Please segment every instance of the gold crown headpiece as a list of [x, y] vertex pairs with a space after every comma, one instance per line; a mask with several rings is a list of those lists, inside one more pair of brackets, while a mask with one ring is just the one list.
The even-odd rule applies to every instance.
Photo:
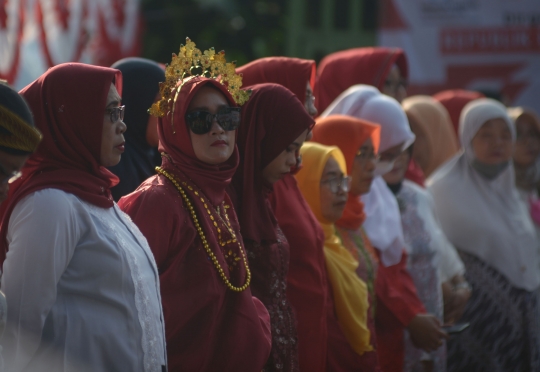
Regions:
[[181, 44], [178, 55], [173, 53], [171, 63], [166, 66], [165, 75], [165, 82], [160, 83], [160, 92], [162, 99], [152, 105], [148, 112], [155, 117], [162, 117], [166, 115], [169, 110], [169, 104], [173, 102], [173, 93], [179, 82], [189, 77], [196, 76], [203, 76], [215, 79], [219, 78], [219, 82], [227, 87], [227, 89], [237, 104], [242, 105], [250, 98], [251, 91], [241, 90], [242, 82], [242, 74], [237, 74], [235, 70], [236, 66], [235, 62], [227, 63], [225, 57], [225, 52], [223, 51], [216, 53], [213, 47], [203, 52], [196, 48], [196, 44], [186, 37], [186, 45]]

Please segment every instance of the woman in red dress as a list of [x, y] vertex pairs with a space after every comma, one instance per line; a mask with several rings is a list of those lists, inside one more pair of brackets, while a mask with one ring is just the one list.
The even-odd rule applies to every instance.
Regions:
[[314, 122], [298, 99], [288, 89], [276, 84], [260, 84], [252, 87], [253, 92], [249, 101], [242, 109], [242, 125], [239, 130], [238, 144], [241, 157], [241, 163], [232, 183], [236, 197], [236, 207], [253, 275], [251, 287], [254, 295], [262, 301], [270, 313], [272, 332], [272, 351], [268, 362], [265, 367], [264, 371], [299, 371], [296, 321], [293, 310], [288, 300], [287, 289], [287, 276], [289, 269], [289, 244], [281, 229], [268, 202], [268, 196], [272, 189], [272, 185], [287, 174], [296, 163], [296, 153], [300, 148]]
[[172, 107], [167, 106], [165, 114], [159, 121], [158, 130], [162, 163], [157, 175], [149, 178], [134, 192], [122, 198], [119, 203], [122, 209], [131, 216], [146, 237], [155, 256], [159, 271], [166, 330], [169, 371], [260, 371], [267, 360], [270, 350], [268, 313], [260, 301], [252, 297], [249, 285], [252, 275], [240, 234], [236, 213], [225, 190], [239, 164], [239, 154], [236, 144], [236, 130], [240, 124], [240, 109], [226, 87], [212, 78], [193, 77], [177, 83], [173, 90]]
[[[330, 299], [323, 251], [324, 233], [297, 186], [296, 180], [292, 171], [273, 185], [273, 189], [268, 198], [279, 225], [290, 245], [290, 261], [287, 279], [287, 295], [295, 311], [297, 318], [299, 365], [301, 370], [316, 372], [326, 372], [327, 344], [327, 303]], [[296, 95], [311, 116], [315, 116], [317, 112], [314, 105], [314, 98], [312, 90], [315, 80], [315, 61], [288, 57], [269, 57], [256, 60], [237, 69], [238, 72], [243, 74], [243, 81], [246, 86], [263, 83], [276, 83], [284, 86]]]

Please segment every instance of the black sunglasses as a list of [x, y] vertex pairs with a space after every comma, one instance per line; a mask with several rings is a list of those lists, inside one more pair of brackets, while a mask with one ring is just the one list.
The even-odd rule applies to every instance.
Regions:
[[200, 135], [210, 132], [214, 118], [215, 118], [222, 129], [226, 131], [232, 131], [237, 129], [240, 124], [240, 107], [227, 107], [219, 109], [218, 114], [212, 114], [206, 111], [195, 111], [187, 113], [185, 117], [185, 120], [193, 133]]

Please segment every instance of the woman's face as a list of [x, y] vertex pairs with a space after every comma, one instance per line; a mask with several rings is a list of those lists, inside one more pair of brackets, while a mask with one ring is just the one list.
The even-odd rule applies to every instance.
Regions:
[[[226, 131], [220, 126], [214, 117], [212, 124], [211, 130], [207, 133], [201, 135], [195, 134], [190, 130], [189, 132], [193, 149], [197, 159], [207, 164], [216, 165], [220, 164], [228, 160], [234, 151], [235, 145], [236, 131]], [[208, 86], [203, 86], [197, 92], [188, 106], [187, 113], [197, 111], [206, 111], [213, 115], [217, 114], [220, 109], [229, 107], [228, 102], [223, 94], [215, 88]]]
[[304, 104], [307, 111], [310, 116], [314, 117], [316, 116], [318, 112], [315, 106], [315, 97], [313, 93], [312, 89], [308, 81], [306, 84], [306, 89], [305, 102]]
[[344, 177], [343, 171], [342, 173], [337, 162], [334, 158], [330, 157], [326, 164], [321, 177], [320, 186], [320, 196], [321, 214], [326, 220], [333, 223], [340, 219], [346, 205], [348, 193], [347, 192], [348, 188], [343, 186], [347, 186], [348, 179]]
[[282, 178], [287, 174], [290, 173], [291, 167], [295, 166], [297, 161], [297, 152], [302, 146], [306, 139], [308, 131], [307, 129], [300, 134], [297, 138], [270, 163], [263, 169], [263, 177], [268, 183], [273, 184]]
[[396, 99], [400, 103], [407, 97], [406, 86], [406, 81], [397, 65], [394, 65], [391, 69], [385, 81], [382, 91], [383, 94], [387, 95]]
[[490, 165], [500, 164], [511, 159], [513, 150], [512, 136], [510, 129], [507, 124], [503, 119], [498, 118], [489, 120], [480, 128], [472, 140], [471, 144], [476, 158], [479, 162]]
[[407, 170], [410, 159], [410, 154], [408, 149], [404, 151], [397, 157], [392, 170], [382, 176], [387, 184], [397, 184], [403, 181], [405, 174]]
[[517, 166], [527, 168], [534, 164], [540, 155], [540, 133], [532, 119], [524, 115], [517, 119], [516, 124], [517, 138], [513, 156], [514, 162]]
[[368, 193], [370, 189], [374, 176], [374, 171], [376, 164], [376, 156], [371, 138], [369, 137], [359, 149], [358, 153], [355, 158], [352, 167], [351, 176], [352, 180], [350, 194], [357, 196]]
[[[117, 165], [121, 161], [121, 156], [125, 149], [125, 142], [123, 134], [127, 128], [125, 123], [120, 118], [118, 110], [121, 104], [121, 99], [113, 83], [112, 85], [111, 83], [108, 95], [104, 114], [100, 158], [100, 164], [106, 167]], [[112, 120], [116, 118], [118, 120]]]
[[416, 121], [414, 118], [408, 115], [409, 123], [412, 131], [416, 137], [414, 144], [413, 153], [413, 158], [420, 167], [425, 170], [429, 164], [430, 151], [428, 139], [422, 128]]

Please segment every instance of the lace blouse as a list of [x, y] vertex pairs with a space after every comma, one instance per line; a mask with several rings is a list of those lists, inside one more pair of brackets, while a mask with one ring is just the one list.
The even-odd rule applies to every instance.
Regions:
[[270, 315], [272, 338], [272, 349], [269, 359], [264, 368], [263, 372], [278, 371], [294, 372], [299, 371], [298, 362], [298, 354], [297, 335], [295, 315], [286, 295], [287, 284], [286, 279], [289, 266], [289, 245], [286, 238], [278, 226], [277, 231], [277, 242], [265, 242], [261, 244], [245, 239], [245, 246], [248, 253], [249, 263], [252, 273], [251, 289], [254, 296], [260, 300], [266, 307]]
[[29, 195], [18, 203], [10, 217], [7, 238], [9, 245], [1, 286], [6, 295], [8, 306], [8, 323], [1, 340], [7, 371], [100, 371], [119, 370], [160, 372], [166, 363], [165, 342], [158, 274], [154, 259], [145, 239], [129, 218], [116, 206], [105, 209], [88, 204], [75, 196], [56, 189], [45, 189]]

